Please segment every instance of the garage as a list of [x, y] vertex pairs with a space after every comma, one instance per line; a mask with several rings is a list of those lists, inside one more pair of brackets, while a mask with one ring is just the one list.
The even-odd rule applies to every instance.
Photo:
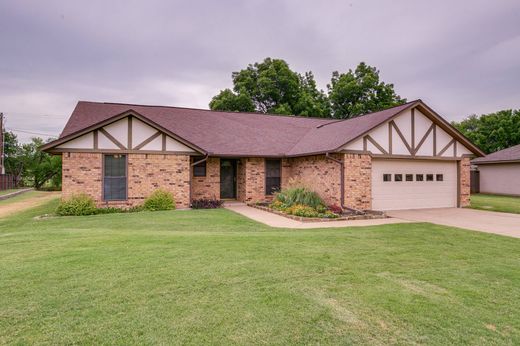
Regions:
[[457, 169], [457, 161], [445, 160], [415, 160], [405, 159], [401, 160], [383, 159], [373, 159], [372, 164], [372, 209], [377, 210], [388, 210], [447, 207], [457, 207], [457, 184], [458, 180]]

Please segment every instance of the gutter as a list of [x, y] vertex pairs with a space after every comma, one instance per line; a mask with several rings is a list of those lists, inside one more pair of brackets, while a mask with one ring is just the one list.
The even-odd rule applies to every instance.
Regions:
[[342, 208], [345, 208], [344, 203], [344, 161], [340, 160], [337, 159], [332, 157], [328, 151], [325, 155], [326, 157], [334, 162], [338, 163], [340, 166], [340, 192], [340, 203]]
[[326, 158], [327, 158], [339, 164], [341, 169], [340, 174], [340, 202], [342, 209], [347, 209], [353, 211], [357, 214], [362, 215], [366, 214], [365, 213], [364, 211], [345, 206], [344, 203], [345, 196], [344, 183], [345, 179], [345, 175], [344, 171], [345, 167], [344, 161], [340, 160], [337, 159], [331, 156], [329, 152], [325, 153]]

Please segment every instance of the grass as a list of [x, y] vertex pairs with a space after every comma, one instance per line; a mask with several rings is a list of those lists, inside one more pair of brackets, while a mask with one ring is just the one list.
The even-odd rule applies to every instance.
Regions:
[[33, 199], [36, 197], [42, 197], [48, 194], [49, 194], [49, 192], [43, 191], [30, 191], [2, 200], [0, 200], [0, 207], [3, 205], [12, 204], [10, 203], [20, 202], [28, 200]]
[[8, 189], [6, 190], [0, 190], [0, 196], [15, 192], [21, 189]]
[[515, 213], [520, 214], [520, 197], [498, 195], [486, 194], [472, 194], [471, 197], [471, 208], [492, 211], [500, 212]]
[[291, 230], [269, 228], [226, 210], [171, 211], [56, 218], [36, 220], [34, 216], [50, 212], [57, 204], [53, 202], [0, 221], [0, 344], [384, 344], [519, 344], [520, 338], [520, 240], [488, 234], [426, 224], [407, 224], [345, 229]]

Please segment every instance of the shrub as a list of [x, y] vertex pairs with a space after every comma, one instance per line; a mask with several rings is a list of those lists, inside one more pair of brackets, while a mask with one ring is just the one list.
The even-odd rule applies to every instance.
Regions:
[[223, 202], [222, 200], [212, 199], [196, 199], [192, 201], [191, 207], [194, 209], [212, 209], [219, 208], [222, 206]]
[[143, 210], [154, 211], [167, 210], [171, 210], [175, 209], [175, 201], [173, 195], [169, 192], [165, 190], [159, 189], [153, 192], [145, 201], [143, 205]]
[[300, 204], [296, 204], [290, 207], [289, 207], [285, 210], [288, 214], [297, 216], [306, 217], [318, 217], [319, 213], [312, 207], [305, 205]]
[[56, 214], [62, 216], [73, 216], [92, 215], [97, 213], [97, 209], [93, 199], [89, 196], [85, 194], [77, 194], [66, 200], [61, 201], [56, 210]]
[[321, 207], [325, 207], [325, 204], [319, 195], [315, 192], [303, 187], [296, 187], [292, 188], [286, 189], [276, 194], [275, 200], [280, 202], [288, 207], [295, 205], [302, 205], [311, 207], [315, 209]]

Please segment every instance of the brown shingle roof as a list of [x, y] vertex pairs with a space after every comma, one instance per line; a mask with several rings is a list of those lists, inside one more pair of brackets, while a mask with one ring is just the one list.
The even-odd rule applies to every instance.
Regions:
[[477, 164], [494, 163], [508, 161], [520, 161], [520, 145], [516, 145], [506, 149], [501, 150], [479, 158], [472, 160], [472, 163]]
[[342, 146], [406, 109], [422, 102], [418, 100], [381, 111], [346, 120], [303, 117], [215, 111], [175, 107], [93, 102], [80, 101], [75, 108], [59, 139], [44, 146], [44, 150], [50, 149], [54, 146], [79, 134], [88, 129], [126, 112], [132, 111], [175, 135], [188, 144], [210, 155], [217, 156], [262, 156], [266, 157], [299, 156], [336, 151]]

